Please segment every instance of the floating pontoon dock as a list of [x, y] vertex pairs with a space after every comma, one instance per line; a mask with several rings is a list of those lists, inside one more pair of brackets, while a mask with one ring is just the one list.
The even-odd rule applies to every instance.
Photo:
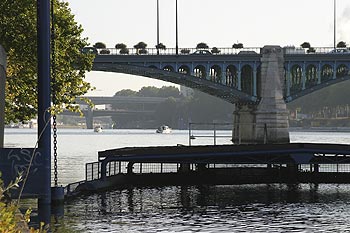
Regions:
[[134, 186], [186, 185], [201, 185], [263, 183], [350, 183], [350, 145], [338, 144], [294, 143], [287, 144], [228, 145], [182, 146], [131, 147], [101, 151], [98, 154], [98, 162], [86, 163], [86, 177], [84, 181], [71, 184], [66, 187], [67, 196], [80, 193]]

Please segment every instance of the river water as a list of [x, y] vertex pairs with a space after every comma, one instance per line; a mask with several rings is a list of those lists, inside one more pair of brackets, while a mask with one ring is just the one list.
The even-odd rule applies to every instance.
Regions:
[[[66, 203], [64, 208], [65, 216], [53, 221], [53, 232], [350, 232], [350, 184], [326, 184], [316, 185], [312, 184], [294, 185], [275, 184], [273, 185], [247, 185], [168, 187], [138, 188], [110, 191], [77, 198]], [[91, 130], [81, 129], [59, 129], [58, 142], [58, 167], [59, 183], [63, 185], [85, 179], [85, 163], [97, 161], [97, 152], [102, 150], [125, 147], [189, 144], [189, 138], [188, 131], [175, 131], [171, 134], [167, 135], [156, 134], [154, 130], [105, 130], [101, 133], [95, 133]], [[290, 132], [291, 142], [342, 143], [350, 145], [350, 132]], [[5, 147], [34, 147], [37, 138], [35, 129], [5, 129]], [[226, 137], [217, 138], [216, 144], [230, 144], [230, 131], [219, 131], [217, 135]], [[211, 137], [198, 137], [191, 141], [191, 145], [208, 144], [213, 144], [215, 140]], [[213, 131], [195, 131], [194, 136], [202, 136], [213, 135]]]

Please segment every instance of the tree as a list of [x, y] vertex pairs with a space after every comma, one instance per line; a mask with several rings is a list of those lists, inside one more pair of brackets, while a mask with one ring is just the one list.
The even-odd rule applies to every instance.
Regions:
[[[36, 1], [28, 0], [22, 0], [20, 1], [0, 1], [0, 42], [7, 52], [8, 57], [7, 70], [6, 101], [6, 122], [13, 121], [25, 121], [35, 117], [37, 112], [37, 55]], [[67, 3], [56, 0], [54, 1], [55, 17], [55, 57], [56, 83], [51, 85], [56, 94], [56, 105], [51, 108], [58, 112], [65, 108], [76, 111], [80, 108], [74, 104], [77, 96], [83, 96], [91, 88], [90, 84], [85, 81], [85, 72], [91, 70], [94, 54], [81, 53], [81, 50], [88, 45], [86, 38], [82, 38], [83, 28], [76, 23]]]
[[124, 49], [120, 49], [119, 53], [120, 51], [120, 54], [129, 54], [129, 49], [127, 48], [122, 48]]
[[161, 97], [171, 97], [178, 98], [180, 97], [180, 93], [179, 89], [173, 86], [162, 86], [158, 91], [158, 96]]
[[114, 96], [136, 96], [137, 94], [137, 92], [133, 90], [129, 89], [125, 89], [121, 90], [117, 92], [116, 92]]
[[157, 49], [165, 50], [166, 48], [166, 46], [162, 43], [160, 43], [154, 47], [158, 48]]
[[309, 42], [305, 42], [300, 45], [300, 46], [305, 49], [307, 48], [308, 50], [311, 46]]
[[110, 50], [106, 49], [102, 49], [100, 52], [100, 54], [105, 55], [106, 55], [110, 54]]
[[116, 47], [114, 48], [119, 49], [119, 53], [122, 54], [129, 54], [129, 50], [128, 50], [126, 45], [122, 43], [119, 43], [114, 46]]
[[97, 48], [98, 49], [105, 49], [106, 47], [106, 45], [102, 42], [96, 42], [93, 47]]
[[138, 95], [138, 96], [153, 97], [158, 97], [159, 89], [157, 87], [151, 86], [147, 86], [149, 87], [143, 87], [139, 90]]
[[143, 42], [139, 42], [138, 44], [134, 45], [134, 47], [137, 51], [137, 54], [145, 54], [147, 53], [146, 46], [147, 48], [147, 44]]
[[233, 44], [232, 48], [239, 49], [243, 48], [243, 44], [241, 43], [236, 43], [234, 44]]
[[196, 47], [196, 49], [208, 49], [209, 47], [206, 43], [202, 42], [200, 43], [198, 43]]
[[307, 53], [315, 53], [316, 52], [315, 48], [311, 47], [307, 50]]
[[211, 51], [213, 54], [219, 54], [221, 52], [217, 47], [213, 47]]
[[125, 49], [128, 47], [126, 45], [122, 43], [119, 43], [115, 45], [115, 48], [118, 49]]
[[339, 43], [338, 41], [337, 47], [340, 48], [346, 48], [347, 44], [346, 46], [346, 42], [342, 41], [340, 41]]

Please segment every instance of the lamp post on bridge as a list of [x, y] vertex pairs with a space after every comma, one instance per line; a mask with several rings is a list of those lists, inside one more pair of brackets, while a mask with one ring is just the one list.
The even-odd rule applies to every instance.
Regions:
[[160, 44], [159, 39], [159, 0], [157, 0], [157, 54], [159, 54], [159, 42]]
[[335, 51], [336, 47], [336, 0], [332, 0], [334, 1], [334, 45], [333, 46]]
[[177, 0], [176, 1], [176, 55], [178, 55], [178, 4]]

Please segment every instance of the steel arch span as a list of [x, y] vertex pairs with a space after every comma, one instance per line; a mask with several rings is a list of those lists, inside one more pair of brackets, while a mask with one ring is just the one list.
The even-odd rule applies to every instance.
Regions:
[[131, 65], [127, 65], [114, 63], [94, 63], [92, 70], [96, 71], [100, 71], [120, 73], [128, 74], [146, 77], [173, 83], [195, 89], [227, 101], [231, 103], [241, 103], [254, 104], [258, 103], [258, 98], [254, 96], [248, 94], [235, 88], [192, 75], [186, 73], [182, 73], [176, 72], [168, 66], [163, 69], [159, 69], [156, 67], [151, 66], [151, 67]]

